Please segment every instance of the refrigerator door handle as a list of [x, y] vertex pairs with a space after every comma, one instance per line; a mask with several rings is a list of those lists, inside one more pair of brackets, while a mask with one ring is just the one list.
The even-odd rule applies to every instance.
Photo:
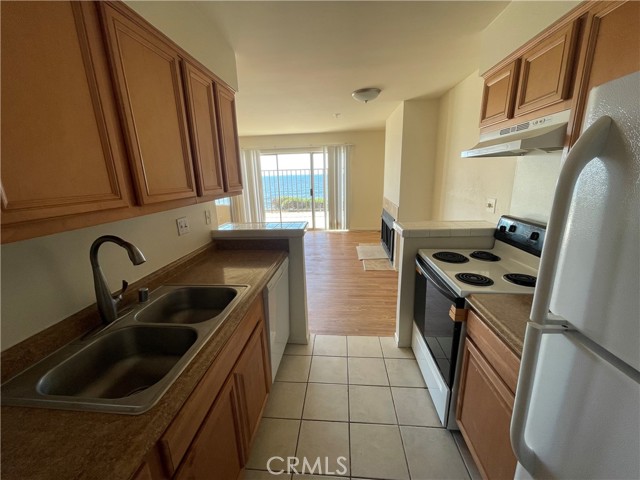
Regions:
[[547, 227], [545, 239], [531, 313], [530, 319], [537, 323], [544, 324], [547, 320], [558, 259], [564, 234], [565, 227], [575, 187], [581, 172], [592, 159], [600, 155], [606, 144], [612, 120], [609, 116], [602, 116], [585, 130], [568, 154], [560, 173], [553, 202], [550, 218]]
[[549, 309], [556, 271], [556, 267], [561, 249], [566, 224], [576, 183], [583, 169], [591, 160], [600, 155], [607, 142], [612, 121], [609, 116], [602, 116], [584, 131], [567, 156], [559, 176], [550, 217], [547, 228], [530, 318], [526, 331], [510, 430], [511, 443], [519, 463], [534, 477], [538, 458], [532, 448], [526, 443], [525, 431], [541, 341], [543, 333], [561, 332], [565, 329], [555, 323], [549, 325], [550, 315]]

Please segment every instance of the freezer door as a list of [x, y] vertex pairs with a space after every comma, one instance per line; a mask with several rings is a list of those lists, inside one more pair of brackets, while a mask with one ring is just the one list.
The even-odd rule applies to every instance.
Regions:
[[537, 457], [534, 478], [624, 479], [640, 478], [640, 387], [637, 379], [622, 372], [595, 354], [577, 339], [565, 334], [549, 334], [542, 337], [538, 360], [524, 433], [526, 441]]
[[587, 164], [577, 181], [560, 251], [550, 308], [553, 313], [564, 318], [584, 334], [634, 368], [640, 371], [640, 212], [640, 87], [640, 71], [593, 89], [590, 95], [585, 118], [585, 128], [603, 115], [609, 115], [613, 121], [607, 142], [600, 156]]

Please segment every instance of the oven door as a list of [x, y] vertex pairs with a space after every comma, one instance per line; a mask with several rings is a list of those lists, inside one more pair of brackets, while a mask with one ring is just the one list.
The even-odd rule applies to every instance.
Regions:
[[463, 298], [457, 296], [451, 289], [419, 255], [416, 259], [416, 272], [414, 310], [414, 321], [439, 369], [443, 379], [450, 389], [453, 387], [462, 326], [461, 322], [454, 322], [448, 314], [452, 305], [458, 308], [464, 308], [465, 302]]

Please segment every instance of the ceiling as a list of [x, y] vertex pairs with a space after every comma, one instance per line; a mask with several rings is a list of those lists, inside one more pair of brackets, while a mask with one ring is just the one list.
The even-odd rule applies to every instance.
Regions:
[[[326, 132], [383, 128], [386, 119], [402, 100], [438, 97], [477, 68], [481, 31], [507, 6], [508, 2], [459, 1], [324, 1], [242, 2], [205, 2], [201, 4], [224, 32], [236, 54], [238, 80], [237, 109], [239, 134], [243, 136]], [[364, 87], [377, 87], [383, 89], [378, 99], [366, 105], [351, 99], [351, 91]]]

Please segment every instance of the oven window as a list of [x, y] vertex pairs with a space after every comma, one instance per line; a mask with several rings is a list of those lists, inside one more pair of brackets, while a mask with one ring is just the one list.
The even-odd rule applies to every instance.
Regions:
[[464, 299], [458, 297], [452, 292], [445, 290], [445, 293], [425, 274], [424, 270], [433, 277], [437, 275], [427, 266], [422, 264], [422, 268], [416, 268], [414, 311], [414, 320], [428, 347], [447, 385], [451, 388], [453, 384], [461, 329], [461, 323], [453, 321], [448, 314], [452, 304], [459, 308], [464, 307]]

